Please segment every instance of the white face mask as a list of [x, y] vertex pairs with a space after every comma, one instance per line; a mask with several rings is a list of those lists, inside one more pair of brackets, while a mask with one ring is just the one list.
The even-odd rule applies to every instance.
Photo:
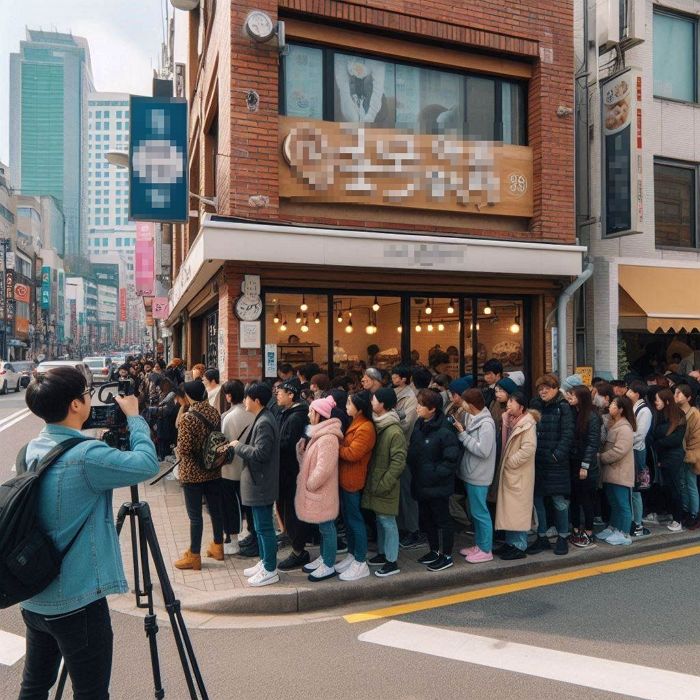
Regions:
[[598, 394], [595, 394], [597, 395], [593, 397], [593, 404], [598, 408], [605, 408], [605, 405], [606, 406], [604, 397]]
[[311, 424], [307, 424], [305, 428], [305, 436], [309, 438], [312, 436], [312, 428]]

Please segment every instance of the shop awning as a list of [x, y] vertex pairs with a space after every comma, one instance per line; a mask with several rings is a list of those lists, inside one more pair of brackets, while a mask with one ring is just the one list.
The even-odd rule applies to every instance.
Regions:
[[630, 265], [620, 265], [618, 281], [620, 289], [619, 313], [621, 324], [638, 319], [640, 327], [646, 327], [649, 332], [663, 331], [700, 330], [700, 268], [679, 268]]

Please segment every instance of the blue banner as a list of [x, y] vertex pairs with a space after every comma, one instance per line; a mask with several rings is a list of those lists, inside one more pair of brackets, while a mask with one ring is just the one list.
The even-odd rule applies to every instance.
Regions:
[[51, 269], [47, 266], [42, 266], [41, 289], [41, 309], [49, 309], [50, 305], [51, 279]]
[[130, 123], [129, 176], [130, 184], [129, 219], [136, 221], [183, 222], [188, 221], [188, 162], [187, 101], [181, 98], [158, 98], [130, 96]]

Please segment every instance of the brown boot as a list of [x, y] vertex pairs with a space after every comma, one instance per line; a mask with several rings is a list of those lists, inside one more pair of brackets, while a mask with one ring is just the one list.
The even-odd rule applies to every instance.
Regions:
[[223, 544], [218, 544], [211, 542], [207, 549], [206, 556], [214, 559], [218, 561], [224, 561], [224, 551]]
[[189, 569], [198, 571], [201, 570], [201, 554], [194, 554], [188, 549], [184, 553], [182, 558], [173, 563], [176, 568], [185, 570]]

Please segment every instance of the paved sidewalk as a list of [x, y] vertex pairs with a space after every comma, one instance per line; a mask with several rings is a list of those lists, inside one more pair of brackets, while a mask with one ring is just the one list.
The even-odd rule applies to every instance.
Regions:
[[[189, 547], [189, 523], [185, 510], [183, 492], [178, 482], [162, 480], [154, 486], [139, 486], [140, 497], [149, 503], [158, 538], [173, 587], [185, 610], [215, 613], [244, 614], [271, 614], [301, 612], [334, 607], [360, 601], [380, 604], [402, 596], [419, 595], [440, 589], [502, 581], [512, 578], [584, 565], [637, 553], [641, 554], [661, 548], [700, 543], [700, 532], [670, 533], [665, 526], [650, 527], [653, 536], [626, 547], [614, 547], [601, 543], [586, 551], [571, 546], [567, 556], [556, 556], [550, 551], [512, 562], [504, 562], [497, 558], [492, 562], [475, 565], [468, 564], [458, 553], [460, 548], [473, 545], [473, 537], [463, 534], [457, 535], [455, 543], [455, 566], [442, 572], [431, 573], [415, 561], [425, 550], [402, 550], [399, 559], [401, 573], [384, 579], [372, 575], [357, 582], [343, 582], [337, 578], [314, 584], [299, 570], [280, 574], [280, 583], [262, 588], [250, 588], [242, 572], [258, 560], [228, 555], [223, 562], [203, 557], [201, 571], [179, 571], [172, 564]], [[121, 539], [121, 546], [128, 580], [132, 579], [132, 558], [127, 521]], [[129, 500], [129, 489], [120, 489], [114, 493], [115, 513], [123, 501]], [[203, 552], [211, 538], [210, 522], [205, 512]], [[318, 555], [318, 547], [309, 548], [312, 559]], [[280, 560], [290, 550], [280, 550]]]

